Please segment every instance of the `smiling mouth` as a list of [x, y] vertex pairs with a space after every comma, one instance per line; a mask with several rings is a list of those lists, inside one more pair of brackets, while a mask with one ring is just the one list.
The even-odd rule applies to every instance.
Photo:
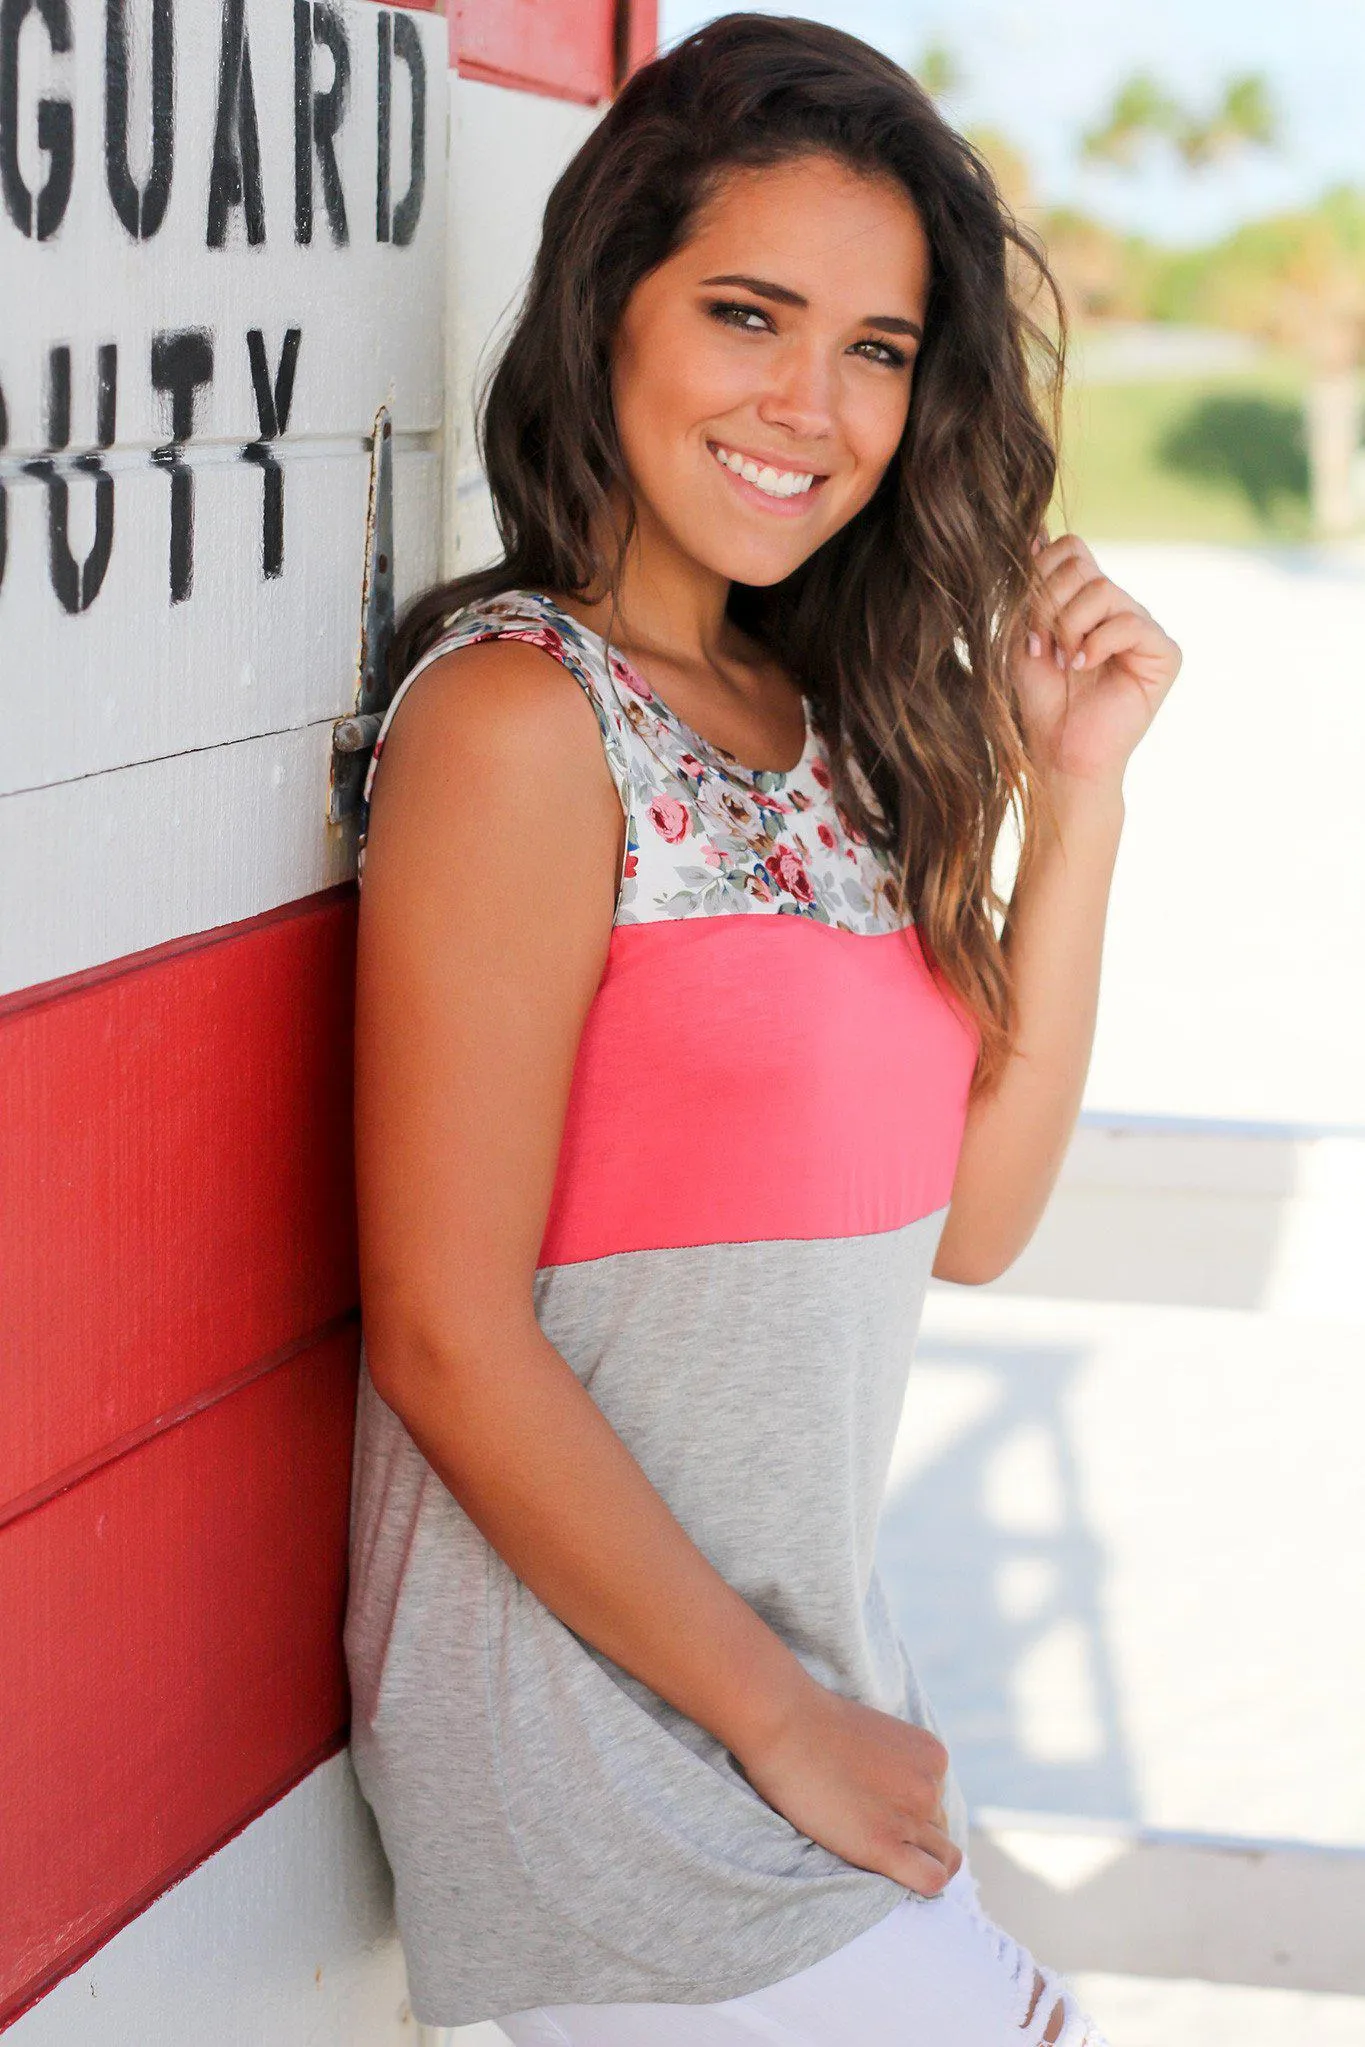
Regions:
[[775, 500], [786, 500], [809, 496], [825, 479], [821, 473], [787, 469], [759, 463], [752, 458], [718, 443], [708, 441], [708, 447], [718, 463], [768, 498]]

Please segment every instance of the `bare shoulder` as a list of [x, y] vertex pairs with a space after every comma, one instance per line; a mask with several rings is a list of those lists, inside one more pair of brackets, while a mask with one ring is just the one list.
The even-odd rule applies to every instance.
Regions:
[[425, 763], [478, 754], [496, 763], [514, 762], [522, 775], [555, 780], [580, 778], [585, 768], [604, 767], [596, 718], [580, 684], [564, 665], [540, 648], [525, 642], [506, 639], [482, 641], [442, 654], [408, 685], [390, 721], [374, 786], [395, 782], [395, 761], [410, 761], [414, 773]]
[[571, 834], [586, 828], [592, 838], [620, 823], [620, 809], [593, 706], [564, 662], [525, 641], [488, 639], [444, 653], [409, 684], [389, 723], [372, 792], [371, 838], [383, 834], [385, 814], [420, 807], [425, 827], [486, 829], [491, 810], [534, 840], [550, 820]]
[[594, 707], [573, 674], [552, 656], [530, 643], [490, 639], [443, 654], [411, 682], [393, 713], [374, 778], [367, 835], [366, 892], [381, 871], [399, 861], [411, 871], [458, 860], [467, 881], [485, 866], [526, 882], [533, 873], [573, 886], [579, 878], [595, 897], [606, 885], [610, 904], [624, 829], [621, 804], [606, 760]]

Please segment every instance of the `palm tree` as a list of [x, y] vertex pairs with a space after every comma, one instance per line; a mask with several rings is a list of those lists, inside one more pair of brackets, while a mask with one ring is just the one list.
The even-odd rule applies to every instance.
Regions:
[[1139, 72], [1119, 87], [1105, 120], [1082, 137], [1081, 154], [1088, 159], [1132, 167], [1144, 149], [1154, 140], [1167, 140], [1190, 169], [1198, 169], [1250, 148], [1273, 148], [1277, 139], [1276, 119], [1267, 84], [1259, 74], [1245, 74], [1227, 81], [1220, 100], [1208, 114], [1197, 113], [1176, 99], [1149, 73]]
[[[1365, 209], [1353, 194], [1332, 193], [1314, 209], [1251, 225], [1211, 252], [1199, 296], [1211, 318], [1299, 354], [1310, 367], [1305, 406], [1314, 525], [1321, 534], [1338, 535], [1350, 530], [1358, 518], [1354, 474], [1361, 419], [1358, 371], [1365, 360]], [[1104, 120], [1082, 138], [1082, 156], [1131, 168], [1152, 143], [1167, 143], [1192, 173], [1249, 148], [1273, 148], [1278, 140], [1278, 124], [1266, 81], [1255, 73], [1230, 79], [1213, 111], [1200, 115], [1181, 104], [1149, 74], [1140, 73], [1120, 87]]]

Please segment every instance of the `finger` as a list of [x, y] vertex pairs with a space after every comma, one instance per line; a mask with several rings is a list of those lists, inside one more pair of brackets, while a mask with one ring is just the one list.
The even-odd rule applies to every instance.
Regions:
[[1100, 573], [1088, 549], [1078, 543], [1066, 553], [1053, 553], [1044, 573], [1040, 575], [1031, 610], [1030, 622], [1033, 630], [1044, 642], [1043, 655], [1063, 669], [1076, 649], [1068, 642], [1064, 652], [1058, 643], [1058, 615], [1078, 593], [1094, 584], [1105, 586], [1107, 581]]
[[1069, 661], [1085, 640], [1107, 617], [1118, 615], [1128, 608], [1122, 603], [1122, 595], [1105, 578], [1097, 578], [1083, 585], [1059, 610], [1051, 623], [1054, 637], [1064, 650]]
[[917, 1849], [950, 1868], [961, 1860], [961, 1854], [949, 1833], [945, 1822], [942, 1826], [936, 1823], [904, 1823], [903, 1829], [906, 1845]]
[[1093, 668], [1118, 655], [1147, 652], [1156, 658], [1162, 650], [1165, 634], [1149, 620], [1125, 611], [1107, 618], [1087, 636], [1078, 651], [1084, 655], [1084, 660], [1080, 665]]
[[1063, 558], [1052, 574], [1043, 580], [1041, 595], [1048, 621], [1080, 591], [1095, 584], [1100, 584], [1115, 589], [1090, 561], [1077, 556]]
[[900, 1854], [894, 1856], [888, 1874], [908, 1889], [922, 1896], [936, 1897], [948, 1886], [960, 1865], [960, 1855], [956, 1859], [956, 1864], [938, 1859], [909, 1844], [905, 1844]]
[[1065, 532], [1053, 540], [1046, 541], [1036, 554], [1036, 560], [1044, 575], [1049, 575], [1059, 566], [1069, 560], [1074, 559], [1088, 563], [1092, 572], [1098, 572], [1098, 565], [1087, 543], [1077, 533]]

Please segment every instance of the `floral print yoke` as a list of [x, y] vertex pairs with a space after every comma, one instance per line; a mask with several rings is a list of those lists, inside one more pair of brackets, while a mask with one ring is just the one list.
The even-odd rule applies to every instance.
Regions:
[[359, 864], [362, 875], [370, 795], [390, 718], [406, 690], [425, 667], [447, 652], [488, 638], [514, 639], [541, 647], [573, 673], [595, 710], [605, 753], [627, 822], [614, 923], [633, 924], [678, 917], [757, 911], [795, 913], [844, 930], [867, 933], [898, 929], [909, 921], [897, 911], [895, 879], [885, 858], [854, 825], [833, 796], [829, 761], [812, 700], [803, 695], [807, 739], [800, 761], [788, 772], [751, 769], [684, 723], [622, 655], [541, 593], [517, 590], [465, 607], [399, 686], [376, 741], [363, 791]]

